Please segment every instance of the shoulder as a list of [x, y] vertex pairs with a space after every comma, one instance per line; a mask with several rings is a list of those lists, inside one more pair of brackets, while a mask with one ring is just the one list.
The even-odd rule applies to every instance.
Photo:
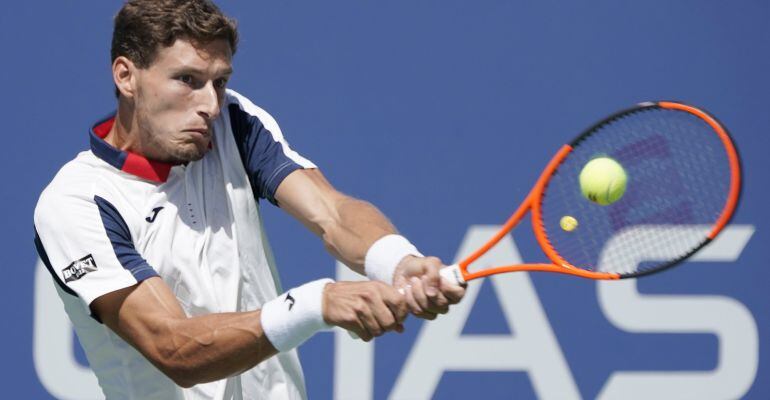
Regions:
[[226, 110], [229, 114], [231, 124], [235, 125], [239, 123], [253, 126], [255, 123], [263, 125], [265, 129], [269, 130], [274, 136], [282, 137], [281, 131], [277, 122], [273, 116], [261, 107], [256, 105], [248, 98], [232, 89], [227, 89], [225, 98]]
[[79, 207], [94, 203], [94, 196], [106, 197], [109, 186], [109, 169], [90, 152], [86, 151], [81, 153], [74, 159], [64, 165], [42, 192], [35, 207], [34, 216], [36, 225], [42, 219], [54, 216], [66, 216], [72, 213]]

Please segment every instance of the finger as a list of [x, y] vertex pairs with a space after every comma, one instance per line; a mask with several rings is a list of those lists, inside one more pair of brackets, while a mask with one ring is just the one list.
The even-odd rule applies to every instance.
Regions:
[[370, 339], [374, 337], [380, 336], [382, 333], [382, 329], [376, 319], [372, 313], [370, 308], [366, 307], [365, 309], [359, 309], [357, 312], [358, 319], [361, 323]]
[[357, 320], [351, 328], [345, 328], [352, 332], [360, 339], [366, 342], [370, 341], [373, 338], [364, 325], [360, 320]]
[[414, 297], [411, 289], [411, 285], [405, 287], [405, 292], [404, 296], [410, 312], [417, 316], [421, 316], [424, 311], [420, 306]]
[[371, 297], [369, 305], [371, 310], [371, 314], [378, 324], [379, 332], [373, 332], [374, 336], [380, 336], [385, 333], [393, 330], [405, 319], [407, 312], [406, 302], [403, 295], [396, 289], [391, 286], [379, 281], [375, 287], [377, 290], [377, 295]]
[[424, 311], [423, 313], [417, 316], [418, 317], [422, 319], [429, 320], [434, 320], [437, 318], [438, 314], [433, 312], [428, 311]]
[[439, 293], [440, 283], [440, 276], [438, 272], [442, 265], [441, 261], [435, 257], [428, 257], [423, 260], [424, 265], [422, 278], [425, 285], [425, 290], [426, 294], [429, 298], [433, 298]]
[[442, 279], [442, 284], [440, 288], [442, 294], [446, 297], [450, 304], [455, 304], [459, 302], [464, 296], [466, 291], [466, 287], [453, 284], [445, 279]]
[[378, 324], [381, 329], [380, 335], [379, 336], [389, 331], [395, 330], [396, 326], [399, 324], [396, 316], [387, 304], [383, 303], [379, 303], [373, 307], [373, 314]]
[[389, 308], [397, 323], [399, 324], [404, 322], [408, 316], [410, 311], [408, 306], [404, 295], [400, 295], [402, 300], [396, 305], [388, 304], [388, 308]]
[[394, 330], [397, 324], [400, 324], [404, 319], [407, 313], [406, 301], [403, 295], [398, 290], [387, 284], [382, 283], [377, 286], [379, 293], [379, 299], [372, 304], [372, 308], [373, 314], [382, 328], [383, 332]]
[[431, 299], [429, 298], [430, 302], [429, 307], [427, 311], [434, 313], [441, 314], [446, 314], [449, 309], [449, 302], [445, 296], [440, 292], [435, 297]]
[[408, 287], [397, 290], [390, 286], [385, 284], [381, 285], [381, 295], [385, 303], [395, 318], [397, 323], [403, 322], [406, 318], [409, 312], [409, 308], [405, 294], [409, 291]]
[[446, 313], [448, 310], [448, 301], [444, 295], [438, 290], [436, 290], [433, 296], [428, 295], [427, 291], [430, 289], [426, 286], [429, 285], [425, 282], [426, 278], [423, 276], [423, 283], [426, 287], [426, 294], [429, 301], [429, 305], [428, 310], [432, 312], [439, 313]]
[[429, 309], [430, 304], [426, 295], [424, 286], [419, 278], [415, 277], [411, 277], [412, 285], [412, 294], [422, 310], [422, 312], [418, 314], [415, 314], [417, 317], [425, 319], [432, 320], [436, 318], [437, 314]]
[[416, 277], [411, 277], [412, 294], [414, 295], [415, 299], [423, 310], [428, 310], [430, 305], [425, 289], [424, 285], [421, 279]]
[[439, 293], [439, 295], [436, 304], [436, 312], [440, 314], [446, 314], [449, 310], [449, 302], [446, 298], [442, 293]]

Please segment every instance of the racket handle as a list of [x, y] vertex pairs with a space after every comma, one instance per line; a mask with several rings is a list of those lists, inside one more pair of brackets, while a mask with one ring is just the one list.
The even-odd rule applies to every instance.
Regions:
[[458, 286], [462, 286], [466, 284], [466, 280], [465, 280], [458, 264], [454, 264], [445, 267], [439, 270], [440, 276], [449, 282], [453, 284]]

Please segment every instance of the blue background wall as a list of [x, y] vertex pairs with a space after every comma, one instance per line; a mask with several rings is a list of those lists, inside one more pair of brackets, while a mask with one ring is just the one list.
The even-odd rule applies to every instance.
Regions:
[[[680, 99], [710, 110], [731, 130], [742, 153], [746, 178], [742, 203], [735, 219], [740, 250], [735, 261], [695, 262], [637, 283], [641, 295], [718, 296], [753, 321], [760, 345], [752, 347], [756, 360], [742, 356], [732, 365], [754, 377], [738, 392], [751, 399], [770, 398], [770, 303], [765, 287], [768, 280], [768, 172], [770, 76], [770, 3], [759, 1], [531, 2], [509, 1], [397, 1], [381, 2], [333, 1], [306, 3], [220, 1], [221, 8], [240, 21], [241, 42], [231, 86], [276, 116], [293, 147], [317, 163], [339, 189], [375, 203], [424, 251], [451, 262], [473, 225], [499, 224], [524, 197], [550, 155], [565, 141], [606, 114], [644, 100]], [[86, 128], [114, 107], [109, 68], [110, 19], [122, 3], [114, 2], [13, 2], [0, 13], [0, 84], [5, 94], [0, 101], [5, 144], [0, 163], [5, 185], [2, 198], [6, 227], [0, 235], [5, 259], [0, 309], [8, 322], [0, 337], [3, 357], [0, 368], [6, 398], [51, 398], [33, 363], [36, 255], [32, 243], [32, 211], [39, 193], [62, 164], [87, 147]], [[707, 330], [688, 333], [633, 333], [619, 327], [602, 307], [597, 283], [567, 277], [530, 274], [531, 283], [580, 397], [595, 398], [616, 371], [699, 371], [706, 375], [724, 360], [718, 350], [725, 338]], [[265, 205], [266, 222], [286, 287], [335, 273], [335, 264], [312, 234], [271, 206]], [[445, 373], [433, 395], [439, 398], [461, 397], [479, 389], [492, 398], [550, 397], [534, 383], [532, 369], [521, 368], [469, 372], [457, 367]], [[411, 319], [406, 334], [379, 339], [369, 363], [374, 377], [371, 389], [360, 389], [377, 399], [392, 396], [396, 379], [414, 350], [417, 333], [429, 324]], [[332, 398], [335, 368], [342, 366], [333, 334], [319, 334], [301, 349], [311, 398]], [[522, 294], [496, 291], [486, 282], [481, 286], [463, 335], [518, 335], [505, 322], [500, 298]], [[526, 229], [512, 235], [524, 260], [539, 260], [538, 249]], [[730, 315], [711, 312], [704, 301], [702, 312], [722, 327], [733, 323]], [[670, 391], [670, 398], [708, 398], [691, 391]], [[725, 382], [739, 386], [740, 377], [727, 372]], [[84, 362], [78, 346], [72, 346], [77, 360]]]

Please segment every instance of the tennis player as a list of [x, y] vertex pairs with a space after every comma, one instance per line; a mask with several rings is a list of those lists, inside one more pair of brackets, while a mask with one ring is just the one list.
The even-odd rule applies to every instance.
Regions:
[[[36, 247], [51, 275], [105, 396], [110, 399], [296, 399], [307, 398], [296, 347], [320, 330], [339, 325], [367, 341], [389, 331], [401, 331], [408, 312], [430, 320], [461, 299], [465, 290], [439, 280], [440, 260], [422, 255], [374, 206], [336, 191], [314, 164], [290, 148], [272, 116], [227, 86], [237, 42], [236, 25], [208, 0], [131, 0], [116, 15], [112, 43], [112, 72], [117, 94], [117, 110], [90, 128], [90, 148], [62, 167], [40, 197], [35, 212]], [[319, 236], [335, 257], [372, 280], [354, 283], [320, 279], [282, 292], [257, 205], [264, 200], [280, 206]]]

